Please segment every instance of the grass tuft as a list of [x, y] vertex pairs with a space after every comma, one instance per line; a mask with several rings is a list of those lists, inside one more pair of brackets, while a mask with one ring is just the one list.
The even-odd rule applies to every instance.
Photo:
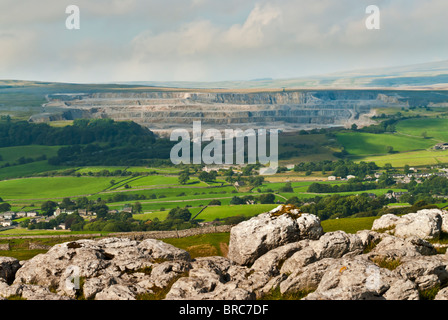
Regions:
[[292, 292], [281, 294], [280, 288], [278, 285], [277, 287], [273, 289], [266, 294], [264, 295], [260, 298], [257, 300], [300, 300], [304, 298], [311, 293], [315, 291], [314, 290], [308, 289]]

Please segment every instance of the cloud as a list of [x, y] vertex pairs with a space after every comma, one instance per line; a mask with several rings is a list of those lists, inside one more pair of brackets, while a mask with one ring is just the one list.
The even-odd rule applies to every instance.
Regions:
[[223, 44], [229, 46], [233, 49], [248, 48], [257, 48], [266, 45], [265, 38], [265, 31], [281, 19], [282, 13], [281, 9], [267, 4], [263, 6], [258, 3], [253, 10], [252, 10], [244, 24], [240, 25], [237, 24], [230, 27], [230, 29], [222, 33]]
[[96, 1], [78, 0], [77, 4], [81, 10], [81, 31], [71, 33], [65, 30], [65, 7], [73, 2], [68, 0], [17, 1], [13, 0], [1, 0], [0, 5], [0, 78], [10, 78], [38, 76], [45, 80], [83, 81], [158, 80], [195, 80], [210, 81], [269, 77], [278, 78], [293, 77], [361, 68], [415, 63], [447, 58], [448, 44], [446, 39], [448, 3], [444, 0], [377, 0], [381, 12], [381, 30], [370, 31], [365, 28], [365, 8], [372, 3], [368, 0], [249, 0], [245, 1], [233, 0], [100, 0]]

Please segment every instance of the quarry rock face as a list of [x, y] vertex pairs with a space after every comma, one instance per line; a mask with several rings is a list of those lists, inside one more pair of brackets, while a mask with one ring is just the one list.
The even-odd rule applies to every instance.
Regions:
[[370, 123], [368, 116], [372, 107], [397, 106], [406, 106], [405, 102], [400, 101], [395, 97], [389, 97], [387, 93], [364, 90], [356, 91], [344, 90], [313, 91], [295, 90], [294, 91], [230, 92], [171, 91], [97, 92], [86, 94], [48, 94], [48, 102], [45, 106], [46, 113], [33, 116], [29, 119], [34, 122], [42, 122], [56, 120], [71, 120], [81, 118], [110, 118], [116, 120], [131, 120], [157, 132], [183, 127], [191, 127], [193, 121], [201, 121], [204, 127], [223, 129], [231, 127], [240, 128], [290, 128], [311, 129], [319, 127], [344, 126], [354, 123], [359, 125]]
[[[440, 214], [436, 211], [420, 211], [404, 218], [403, 225], [418, 221], [424, 224], [419, 228], [413, 226], [408, 229], [413, 232], [403, 232], [398, 235], [372, 230], [363, 230], [351, 235], [341, 231], [324, 233], [317, 217], [301, 213], [297, 208], [290, 206], [280, 206], [274, 210], [237, 225], [232, 229], [231, 248], [227, 257], [216, 256], [191, 259], [187, 252], [158, 240], [151, 239], [140, 241], [123, 238], [107, 238], [99, 240], [81, 240], [59, 244], [27, 261], [18, 261], [12, 258], [0, 258], [0, 300], [15, 297], [31, 300], [60, 300], [79, 299], [112, 300], [137, 300], [156, 295], [161, 299], [174, 300], [250, 300], [269, 297], [272, 292], [300, 297], [309, 300], [419, 300], [428, 292], [432, 292], [436, 300], [448, 300], [448, 291], [444, 288], [448, 281], [448, 255], [437, 251], [431, 243], [417, 236], [421, 230], [430, 230], [432, 225], [440, 226]], [[388, 221], [396, 220], [398, 226], [401, 221], [387, 217]]]

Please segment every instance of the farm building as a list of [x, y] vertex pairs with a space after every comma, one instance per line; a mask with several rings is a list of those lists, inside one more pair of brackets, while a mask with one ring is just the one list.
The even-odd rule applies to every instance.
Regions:
[[433, 148], [436, 150], [448, 150], [448, 143], [440, 143], [436, 144]]

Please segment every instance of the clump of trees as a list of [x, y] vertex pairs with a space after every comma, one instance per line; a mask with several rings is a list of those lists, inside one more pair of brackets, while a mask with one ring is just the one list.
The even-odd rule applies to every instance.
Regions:
[[243, 197], [235, 196], [233, 197], [230, 202], [231, 205], [241, 205], [250, 203], [271, 204], [275, 203], [275, 195], [271, 193], [267, 193], [269, 194], [263, 194], [257, 197], [251, 195], [241, 196]]
[[365, 162], [355, 163], [350, 160], [341, 160], [335, 161], [325, 160], [317, 162], [302, 162], [294, 166], [294, 172], [315, 172], [319, 171], [326, 172], [332, 171], [334, 176], [342, 177], [346, 177], [349, 175], [354, 175], [358, 177], [364, 177], [367, 175], [372, 174], [380, 168], [373, 162]]
[[[362, 194], [360, 195], [355, 195], [347, 196], [335, 195], [324, 197], [318, 197], [311, 199], [309, 203], [301, 206], [302, 211], [318, 216], [322, 220], [348, 217], [356, 215], [357, 216], [376, 216], [384, 206], [390, 203], [392, 201], [384, 196], [374, 198], [370, 198], [367, 194]], [[298, 204], [295, 199], [291, 199], [294, 205]]]
[[352, 182], [348, 182], [350, 183], [330, 185], [332, 184], [314, 183], [308, 187], [307, 192], [312, 193], [332, 193], [347, 192], [362, 191], [371, 190], [379, 188], [379, 184], [372, 182], [373, 183]]
[[[61, 127], [54, 127], [44, 123], [31, 123], [27, 121], [9, 121], [0, 123], [0, 147], [32, 145], [66, 145], [58, 151], [57, 156], [48, 159], [48, 163], [54, 165], [68, 164], [76, 166], [101, 165], [146, 165], [150, 160], [161, 162], [169, 165], [170, 151], [174, 143], [167, 139], [157, 138], [154, 133], [132, 121], [121, 121], [117, 122], [111, 119], [76, 119], [72, 125]], [[45, 160], [46, 156], [40, 156], [36, 158], [22, 158], [18, 161], [23, 164], [28, 162]]]

